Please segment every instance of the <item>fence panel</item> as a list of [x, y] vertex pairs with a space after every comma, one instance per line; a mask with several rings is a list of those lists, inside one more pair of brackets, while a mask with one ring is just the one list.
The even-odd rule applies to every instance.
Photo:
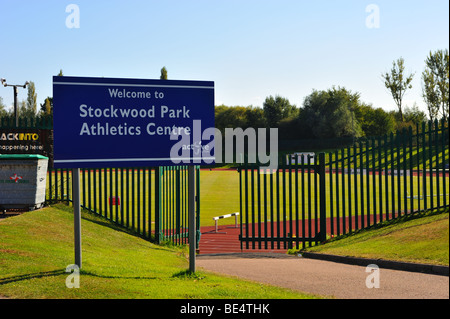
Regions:
[[360, 139], [354, 143], [353, 148], [346, 151], [335, 152], [326, 154], [326, 171], [330, 176], [328, 186], [329, 202], [327, 206], [329, 220], [328, 235], [337, 236], [369, 227], [384, 221], [432, 208], [448, 207], [449, 196], [448, 191], [449, 185], [448, 179], [449, 175], [448, 166], [449, 153], [448, 146], [448, 124], [435, 122], [426, 124], [416, 128], [417, 134], [413, 135], [412, 128], [384, 137]]
[[[187, 214], [187, 167], [164, 167], [154, 168], [149, 167], [145, 168], [122, 168], [80, 169], [80, 186], [81, 206], [85, 209], [109, 220], [131, 231], [144, 238], [160, 243], [164, 241], [171, 241], [177, 244], [187, 244], [188, 237], [187, 232], [188, 219]], [[72, 201], [72, 170], [56, 169], [49, 169], [47, 181], [47, 187], [46, 202], [51, 203]], [[199, 228], [200, 203], [197, 199], [197, 223]], [[200, 175], [197, 167], [196, 180], [198, 197]]]
[[240, 169], [240, 185], [241, 229], [240, 240], [242, 249], [286, 249], [310, 246], [323, 240], [326, 226], [324, 217], [326, 201], [325, 196], [325, 155], [321, 154], [314, 165], [311, 157], [301, 158], [300, 163], [296, 157], [295, 162], [290, 161], [288, 156], [280, 156], [278, 169], [274, 170], [261, 169], [258, 165], [252, 165], [245, 163]]
[[291, 160], [291, 155], [280, 155], [278, 170], [261, 172], [258, 165], [243, 164], [240, 169], [241, 247], [247, 249], [275, 249], [302, 248], [325, 240], [327, 236], [340, 236], [409, 214], [433, 208], [449, 207], [449, 128], [446, 122], [429, 122], [415, 128], [415, 135], [412, 128], [382, 137], [362, 138], [354, 140], [353, 145], [316, 156], [313, 163], [311, 157]]

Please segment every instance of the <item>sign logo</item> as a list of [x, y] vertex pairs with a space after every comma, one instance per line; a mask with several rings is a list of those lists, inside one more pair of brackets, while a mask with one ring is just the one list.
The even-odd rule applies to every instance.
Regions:
[[9, 178], [11, 179], [9, 180], [12, 180], [16, 183], [20, 182], [18, 181], [21, 180], [24, 178], [21, 176], [17, 176], [19, 175], [15, 174]]
[[6, 133], [2, 133], [0, 136], [0, 141], [37, 141], [39, 138], [39, 134], [35, 133], [21, 133], [13, 132], [10, 132]]

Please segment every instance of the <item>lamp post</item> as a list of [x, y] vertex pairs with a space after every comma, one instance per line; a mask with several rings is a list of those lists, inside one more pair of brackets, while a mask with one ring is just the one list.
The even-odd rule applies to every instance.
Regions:
[[25, 89], [29, 84], [29, 83], [27, 80], [24, 85], [15, 85], [7, 84], [6, 79], [2, 78], [0, 80], [2, 85], [5, 87], [13, 87], [14, 95], [14, 106], [15, 122], [15, 126], [17, 129], [18, 125], [18, 103], [17, 98], [18, 92], [18, 88], [21, 87]]

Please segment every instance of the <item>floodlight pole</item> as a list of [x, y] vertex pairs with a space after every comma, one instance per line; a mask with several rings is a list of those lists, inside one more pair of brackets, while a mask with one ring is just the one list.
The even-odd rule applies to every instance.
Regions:
[[15, 127], [18, 128], [18, 99], [17, 101], [18, 93], [18, 88], [17, 86], [13, 86], [14, 94], [14, 105], [15, 123]]
[[24, 85], [11, 85], [6, 83], [6, 79], [2, 78], [1, 80], [1, 84], [5, 87], [13, 87], [14, 97], [14, 105], [15, 123], [15, 128], [18, 128], [18, 98], [17, 100], [18, 94], [18, 88], [21, 87], [25, 89], [29, 83], [27, 80]]

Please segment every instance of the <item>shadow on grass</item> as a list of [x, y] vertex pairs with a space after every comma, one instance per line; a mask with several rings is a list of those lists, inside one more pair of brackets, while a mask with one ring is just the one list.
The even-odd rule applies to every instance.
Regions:
[[[49, 277], [55, 277], [65, 275], [69, 275], [70, 273], [63, 270], [56, 270], [52, 271], [27, 274], [20, 275], [2, 278], [0, 278], [0, 286], [11, 283], [23, 281], [40, 278]], [[81, 270], [79, 275], [84, 275], [94, 277], [108, 279], [121, 279], [144, 280], [154, 280], [159, 278], [157, 277], [133, 276], [113, 276], [101, 275], [86, 271]]]
[[2, 285], [21, 281], [34, 279], [38, 278], [51, 277], [58, 276], [66, 274], [65, 270], [55, 270], [53, 271], [43, 272], [27, 274], [8, 277], [2, 278], [0, 278], [0, 285]]
[[194, 273], [189, 270], [182, 270], [184, 271], [180, 271], [172, 275], [172, 278], [181, 279], [188, 279], [201, 280], [205, 278], [206, 277], [202, 274], [198, 272], [196, 272]]

